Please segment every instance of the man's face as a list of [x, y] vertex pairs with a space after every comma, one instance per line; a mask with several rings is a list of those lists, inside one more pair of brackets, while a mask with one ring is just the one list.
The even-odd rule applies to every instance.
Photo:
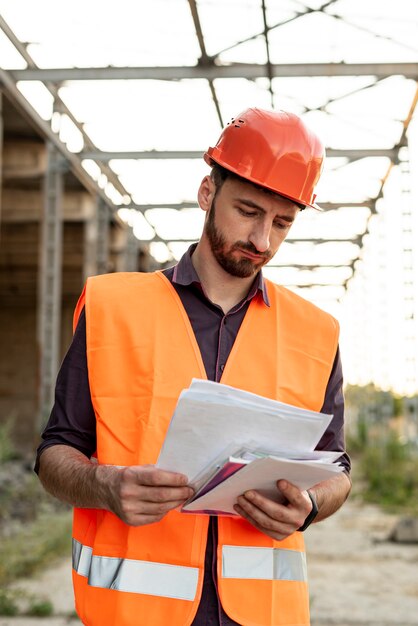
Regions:
[[298, 206], [290, 200], [262, 190], [248, 183], [235, 179], [227, 179], [214, 196], [205, 224], [204, 233], [207, 238], [213, 255], [218, 263], [228, 274], [241, 278], [247, 278], [256, 274], [274, 255], [285, 238], [299, 210]]

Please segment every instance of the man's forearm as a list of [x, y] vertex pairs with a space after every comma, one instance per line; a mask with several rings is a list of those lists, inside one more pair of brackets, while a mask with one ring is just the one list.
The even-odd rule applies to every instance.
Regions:
[[70, 446], [62, 445], [55, 445], [46, 449], [41, 455], [40, 462], [39, 477], [45, 489], [57, 498], [77, 507], [84, 508], [97, 508], [111, 510], [109, 505], [111, 495], [110, 486], [117, 478], [118, 468], [110, 466], [102, 466], [92, 462], [83, 454]]
[[351, 490], [351, 481], [345, 473], [342, 473], [337, 476], [317, 484], [310, 490], [315, 496], [318, 506], [318, 514], [314, 521], [317, 522], [327, 518], [337, 511], [340, 508], [347, 498]]
[[77, 450], [68, 446], [57, 445], [49, 447], [41, 454], [39, 476], [44, 488], [58, 498], [79, 508], [96, 508], [110, 511], [119, 517], [124, 523], [135, 526], [158, 522], [170, 511], [182, 505], [193, 494], [193, 490], [187, 486], [188, 480], [184, 475], [159, 469], [152, 465], [132, 466], [121, 468], [93, 463]]

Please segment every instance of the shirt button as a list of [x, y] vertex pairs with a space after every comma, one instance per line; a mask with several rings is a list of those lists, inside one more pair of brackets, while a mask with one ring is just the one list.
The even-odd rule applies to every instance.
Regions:
[[225, 365], [223, 364], [221, 365], [220, 366], [221, 371], [224, 371]]

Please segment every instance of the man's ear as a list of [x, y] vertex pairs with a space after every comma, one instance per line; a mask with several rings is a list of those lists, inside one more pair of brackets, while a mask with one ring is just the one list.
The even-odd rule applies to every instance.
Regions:
[[200, 208], [206, 212], [210, 209], [215, 194], [216, 188], [214, 183], [210, 176], [206, 175], [203, 179], [200, 185], [198, 192], [198, 201]]

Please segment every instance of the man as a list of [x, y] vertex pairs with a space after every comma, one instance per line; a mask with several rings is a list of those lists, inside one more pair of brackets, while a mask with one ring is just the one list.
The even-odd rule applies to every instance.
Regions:
[[[212, 169], [199, 186], [198, 201], [206, 215], [203, 235], [174, 268], [151, 274], [117, 274], [90, 278], [76, 309], [74, 339], [57, 379], [56, 401], [38, 452], [37, 471], [47, 491], [74, 505], [73, 572], [77, 611], [84, 623], [93, 626], [154, 626], [309, 625], [309, 615], [303, 533], [311, 521], [327, 518], [341, 506], [350, 491], [350, 461], [344, 451], [342, 377], [338, 349], [338, 326], [335, 320], [306, 301], [262, 278], [261, 268], [272, 258], [286, 237], [299, 211], [314, 204], [314, 188], [321, 172], [324, 155], [323, 145], [295, 114], [248, 109], [232, 121], [204, 157]], [[192, 493], [186, 476], [154, 468], [179, 392], [189, 386], [192, 376], [215, 380], [303, 407], [335, 414], [319, 448], [340, 450], [345, 472], [304, 492], [278, 477], [278, 487], [287, 499], [284, 505], [249, 490], [237, 499], [235, 517], [212, 517], [179, 513], [179, 507]]]

